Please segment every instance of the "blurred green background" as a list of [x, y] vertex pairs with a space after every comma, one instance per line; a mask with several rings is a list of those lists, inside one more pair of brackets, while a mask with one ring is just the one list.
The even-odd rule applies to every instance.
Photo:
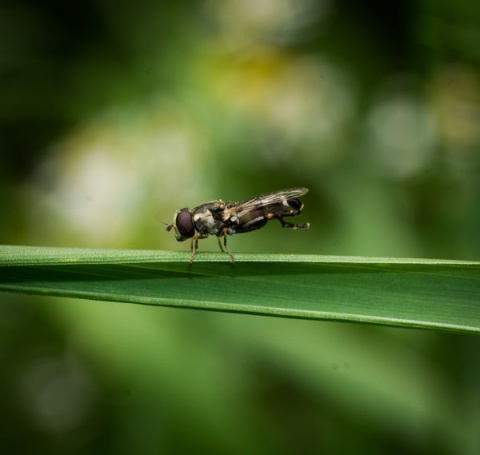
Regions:
[[[176, 242], [163, 228], [177, 209], [213, 199], [238, 200], [293, 185], [310, 187], [301, 221], [311, 221], [310, 231], [283, 231], [278, 224], [228, 242], [233, 252], [274, 252], [480, 260], [480, 4], [477, 0], [368, 2], [297, 0], [123, 1], [45, 2], [5, 1], [0, 6], [0, 243], [76, 247], [171, 249], [187, 251], [189, 244]], [[122, 304], [33, 297], [0, 293], [0, 451], [10, 453], [272, 453], [480, 453], [480, 340], [474, 336], [168, 309]], [[218, 249], [215, 239], [201, 241], [201, 251]]]

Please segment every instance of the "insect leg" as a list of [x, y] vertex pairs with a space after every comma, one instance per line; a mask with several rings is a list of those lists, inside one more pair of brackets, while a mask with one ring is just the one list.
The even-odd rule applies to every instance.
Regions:
[[191, 245], [191, 252], [192, 252], [191, 256], [189, 260], [189, 263], [192, 264], [196, 254], [198, 247], [198, 235], [196, 235], [192, 238]]
[[192, 237], [191, 244], [191, 251], [192, 253], [189, 262], [192, 263], [196, 255], [198, 248], [198, 240], [200, 239], [204, 239], [208, 237], [208, 234], [201, 233], [197, 233]]
[[217, 237], [218, 244], [221, 251], [224, 252], [225, 252], [221, 243], [220, 237]]
[[233, 254], [230, 250], [227, 245], [227, 238], [226, 229], [224, 229], [223, 234], [224, 241], [223, 242], [223, 247], [219, 235], [217, 238], [220, 249], [222, 252], [226, 252], [229, 256], [232, 263], [236, 262]]
[[225, 234], [224, 239], [224, 246], [230, 258], [232, 265], [235, 261], [235, 259], [233, 254], [230, 250], [227, 245], [227, 237]]
[[286, 222], [283, 217], [279, 216], [277, 217], [276, 217], [280, 222], [281, 223], [283, 228], [302, 229], [307, 229], [310, 227], [310, 223], [301, 223], [299, 224]]

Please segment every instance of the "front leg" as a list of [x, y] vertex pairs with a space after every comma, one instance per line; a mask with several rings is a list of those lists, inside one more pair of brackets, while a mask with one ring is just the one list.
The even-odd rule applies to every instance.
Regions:
[[197, 233], [193, 238], [192, 236], [191, 245], [191, 252], [192, 252], [191, 256], [188, 263], [192, 264], [197, 252], [198, 248], [198, 241], [199, 239], [203, 239], [208, 237], [208, 234]]

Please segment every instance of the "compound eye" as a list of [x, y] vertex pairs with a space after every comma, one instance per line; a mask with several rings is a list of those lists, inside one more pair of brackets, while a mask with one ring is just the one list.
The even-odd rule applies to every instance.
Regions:
[[180, 241], [193, 237], [195, 233], [193, 222], [193, 217], [191, 213], [188, 209], [180, 209], [176, 215], [175, 224], [179, 234], [176, 238]]

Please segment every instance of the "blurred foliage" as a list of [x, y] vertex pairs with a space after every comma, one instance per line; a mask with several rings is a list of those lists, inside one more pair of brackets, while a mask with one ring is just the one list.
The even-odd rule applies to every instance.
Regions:
[[[0, 243], [63, 246], [188, 249], [162, 230], [176, 209], [216, 198], [238, 200], [271, 190], [294, 186], [309, 186], [303, 218], [313, 223], [310, 232], [286, 232], [274, 226], [229, 241], [233, 251], [429, 257], [478, 260], [480, 256], [480, 153], [480, 3], [475, 0], [371, 2], [292, 0], [210, 0], [183, 2], [37, 2], [31, 1], [3, 2], [0, 6], [0, 201]], [[296, 453], [300, 450], [430, 453], [479, 453], [480, 445], [479, 347], [477, 338], [377, 328], [174, 311], [95, 303], [0, 295], [2, 449], [44, 452], [75, 450], [154, 453], [186, 450], [201, 453]], [[216, 249], [216, 241], [205, 240], [202, 249]]]

